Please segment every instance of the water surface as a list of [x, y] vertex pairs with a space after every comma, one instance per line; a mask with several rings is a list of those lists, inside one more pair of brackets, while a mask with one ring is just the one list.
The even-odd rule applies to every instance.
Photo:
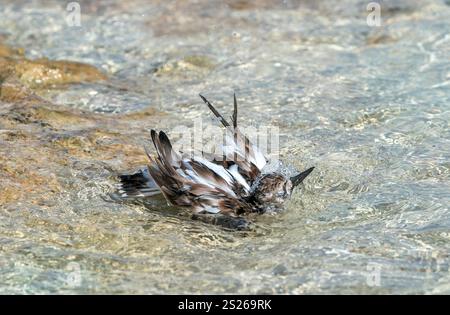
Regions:
[[21, 206], [0, 212], [0, 292], [5, 293], [322, 293], [450, 293], [450, 128], [450, 7], [448, 1], [382, 1], [382, 26], [368, 27], [366, 1], [263, 1], [256, 4], [249, 1], [81, 1], [81, 27], [67, 26], [65, 5], [59, 1], [12, 1], [0, 0], [0, 29], [10, 45], [25, 47], [28, 58], [68, 59], [92, 64], [109, 75], [108, 82], [76, 85], [60, 91], [49, 91], [45, 97], [55, 103], [105, 114], [131, 112], [152, 107], [168, 114], [149, 127], [169, 131], [181, 124], [189, 126], [195, 118], [208, 116], [197, 94], [204, 93], [223, 111], [231, 112], [232, 93], [236, 92], [240, 101], [240, 123], [250, 125], [267, 124], [279, 127], [282, 160], [300, 170], [313, 165], [317, 168], [289, 203], [284, 214], [258, 218], [259, 229], [253, 233], [234, 233], [186, 219], [173, 209], [110, 202], [107, 198], [115, 179], [99, 160], [80, 163], [64, 175], [61, 169], [56, 174], [73, 187], [50, 205]]

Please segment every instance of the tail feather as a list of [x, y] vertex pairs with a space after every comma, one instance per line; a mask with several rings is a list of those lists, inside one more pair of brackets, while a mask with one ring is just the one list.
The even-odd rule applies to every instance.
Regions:
[[205, 97], [200, 94], [199, 95], [201, 98], [209, 108], [211, 111], [222, 124], [225, 127], [229, 127], [230, 125], [226, 120], [217, 110]]
[[[241, 169], [248, 168], [253, 168], [252, 164], [255, 166], [256, 170], [253, 174], [248, 174], [254, 179], [260, 172], [262, 168], [266, 165], [268, 161], [258, 147], [250, 142], [249, 138], [242, 133], [238, 128], [237, 116], [238, 114], [238, 106], [235, 93], [233, 99], [233, 113], [231, 117], [232, 127], [230, 124], [204, 96], [199, 95], [211, 111], [221, 123], [226, 128], [231, 132], [233, 137], [230, 142], [231, 149], [225, 154], [226, 158], [235, 162], [241, 157], [245, 160], [239, 165]], [[243, 164], [249, 164], [248, 167]]]
[[135, 173], [131, 174], [124, 174], [119, 176], [120, 183], [118, 184], [117, 195], [122, 199], [129, 199], [142, 198], [149, 197], [157, 195], [161, 193], [158, 186], [150, 175], [147, 169], [142, 169]]
[[236, 95], [234, 92], [234, 108], [232, 117], [233, 127], [235, 130], [237, 127], [237, 104]]

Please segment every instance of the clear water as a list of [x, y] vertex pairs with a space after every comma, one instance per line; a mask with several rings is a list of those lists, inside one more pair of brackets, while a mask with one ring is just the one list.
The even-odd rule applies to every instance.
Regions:
[[[382, 27], [369, 27], [366, 22], [368, 1], [263, 1], [256, 4], [245, 1], [114, 1], [81, 1], [81, 27], [67, 27], [65, 3], [58, 1], [10, 1], [0, 0], [0, 29], [10, 43], [25, 48], [29, 58], [67, 59], [91, 63], [110, 75], [108, 83], [78, 85], [48, 96], [56, 103], [105, 113], [131, 111], [152, 107], [168, 113], [155, 127], [169, 131], [180, 123], [188, 125], [192, 119], [207, 115], [197, 93], [204, 93], [223, 110], [228, 110], [235, 90], [241, 102], [241, 122], [248, 124], [270, 123], [280, 128], [282, 160], [299, 169], [314, 165], [316, 170], [288, 204], [286, 212], [280, 215], [257, 218], [259, 229], [253, 233], [234, 233], [186, 219], [173, 209], [114, 203], [104, 198], [115, 182], [101, 161], [82, 162], [65, 174], [61, 169], [58, 174], [74, 188], [47, 207], [36, 205], [0, 211], [0, 293], [437, 293], [450, 293], [450, 106], [450, 3], [446, 1], [382, 1]], [[185, 71], [160, 71], [188, 56], [203, 56], [211, 65], [190, 68]]]

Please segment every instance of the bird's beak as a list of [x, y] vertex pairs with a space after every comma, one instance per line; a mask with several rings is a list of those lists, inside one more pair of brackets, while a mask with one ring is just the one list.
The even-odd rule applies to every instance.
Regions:
[[292, 188], [296, 187], [298, 185], [303, 182], [304, 179], [313, 171], [314, 167], [312, 167], [300, 173], [299, 174], [292, 177], [290, 179], [292, 183]]

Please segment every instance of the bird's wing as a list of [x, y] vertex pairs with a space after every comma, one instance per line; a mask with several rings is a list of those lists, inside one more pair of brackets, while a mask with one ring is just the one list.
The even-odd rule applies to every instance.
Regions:
[[228, 169], [232, 166], [236, 165], [235, 170], [243, 177], [244, 177], [250, 186], [258, 176], [263, 168], [267, 164], [267, 160], [263, 154], [256, 145], [251, 143], [249, 139], [239, 130], [237, 122], [237, 103], [235, 94], [234, 96], [234, 109], [232, 117], [232, 126], [228, 122], [206, 98], [201, 95], [199, 95], [226, 130], [225, 139], [225, 143], [222, 147], [222, 157], [215, 157], [212, 161], [223, 166]]
[[240, 200], [242, 192], [249, 188], [244, 185], [232, 175], [232, 173], [220, 165], [215, 164], [201, 157], [184, 158], [178, 153], [174, 151], [170, 142], [166, 134], [161, 131], [158, 133], [152, 129], [151, 135], [157, 154], [156, 158], [146, 152], [151, 162], [148, 169], [152, 177], [161, 190], [167, 201], [174, 205], [193, 208], [196, 212], [221, 213], [232, 215], [237, 215], [248, 210], [246, 204]]

